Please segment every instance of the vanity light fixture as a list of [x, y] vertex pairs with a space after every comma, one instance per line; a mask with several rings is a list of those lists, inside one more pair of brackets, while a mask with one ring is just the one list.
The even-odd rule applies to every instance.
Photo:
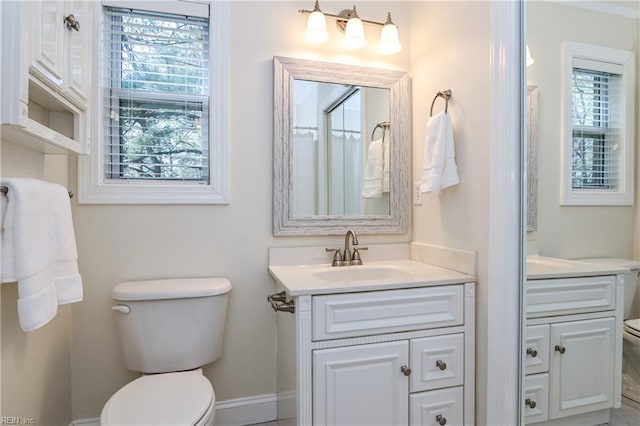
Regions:
[[326, 27], [326, 21], [325, 16], [321, 10], [318, 1], [316, 0], [314, 8], [310, 13], [307, 23], [307, 28], [305, 34], [305, 39], [309, 42], [315, 44], [321, 44], [327, 41], [329, 37]]
[[326, 17], [330, 17], [336, 19], [336, 25], [340, 31], [345, 34], [344, 41], [345, 48], [354, 49], [359, 49], [365, 47], [368, 43], [364, 35], [364, 23], [382, 27], [379, 46], [379, 53], [388, 55], [398, 52], [403, 48], [399, 41], [398, 28], [392, 21], [390, 11], [384, 23], [362, 19], [358, 16], [355, 4], [351, 10], [347, 9], [342, 11], [338, 14], [325, 13], [321, 11], [318, 0], [316, 0], [313, 10], [299, 10], [300, 13], [310, 15], [307, 22], [307, 27], [305, 33], [305, 39], [310, 42], [316, 44], [321, 44], [327, 41], [329, 36], [326, 27]]

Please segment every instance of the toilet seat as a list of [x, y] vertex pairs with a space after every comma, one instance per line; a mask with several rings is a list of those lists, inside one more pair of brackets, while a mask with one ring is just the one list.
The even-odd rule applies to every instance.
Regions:
[[636, 319], [632, 319], [624, 321], [624, 331], [636, 337], [640, 338], [640, 318]]
[[162, 426], [187, 425], [191, 426], [209, 423], [209, 419], [214, 411], [215, 403], [215, 396], [212, 385], [199, 371], [195, 371], [149, 375], [141, 377], [129, 383], [116, 392], [106, 403], [101, 414], [101, 425], [153, 425]]

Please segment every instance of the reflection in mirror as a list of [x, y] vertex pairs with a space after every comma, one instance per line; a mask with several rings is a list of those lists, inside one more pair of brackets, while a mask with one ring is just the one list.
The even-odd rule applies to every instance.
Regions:
[[405, 233], [408, 227], [409, 192], [410, 106], [408, 79], [406, 72], [279, 57], [274, 57], [274, 235], [340, 235], [351, 227], [359, 233], [374, 234]]
[[[526, 43], [535, 62], [526, 68], [526, 84], [535, 86], [538, 93], [537, 125], [527, 120], [532, 136], [537, 128], [537, 161], [528, 161], [528, 174], [539, 179], [529, 191], [537, 192], [537, 227], [528, 231], [526, 253], [539, 256], [528, 256], [524, 301], [523, 396], [521, 401], [524, 423], [545, 426], [564, 424], [594, 425], [599, 424], [640, 424], [640, 333], [633, 330], [640, 305], [637, 273], [623, 276], [620, 271], [586, 272], [585, 264], [566, 261], [586, 259], [605, 265], [615, 265], [622, 259], [640, 258], [639, 218], [637, 211], [638, 190], [633, 196], [633, 181], [637, 178], [638, 122], [638, 64], [640, 37], [640, 1], [526, 1]], [[613, 196], [629, 189], [631, 202]], [[609, 290], [590, 298], [598, 285]], [[634, 148], [636, 154], [627, 155], [626, 148]], [[611, 301], [606, 307], [601, 302], [605, 299]], [[571, 271], [567, 265], [582, 270]]]
[[[385, 137], [385, 144], [374, 143], [368, 137], [376, 126], [389, 121], [389, 89], [301, 80], [294, 80], [293, 143], [293, 216], [333, 215], [351, 216], [372, 215], [389, 215], [388, 154], [389, 147], [386, 129], [377, 132], [378, 137]], [[375, 181], [365, 181], [365, 175]], [[383, 187], [385, 174], [387, 186]], [[375, 171], [366, 175], [371, 168]]]
[[527, 208], [527, 231], [530, 232], [537, 230], [537, 202], [538, 180], [537, 155], [538, 116], [538, 91], [536, 86], [529, 85], [527, 93], [526, 118], [527, 122]]

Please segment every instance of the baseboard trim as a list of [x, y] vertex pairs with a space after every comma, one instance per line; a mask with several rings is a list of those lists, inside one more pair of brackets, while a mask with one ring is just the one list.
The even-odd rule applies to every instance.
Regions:
[[[215, 426], [242, 426], [268, 422], [276, 420], [277, 416], [277, 398], [276, 394], [267, 394], [222, 401], [216, 403], [216, 409]], [[70, 426], [100, 426], [100, 418], [86, 418], [71, 421]]]
[[277, 417], [277, 398], [276, 394], [266, 394], [223, 401], [216, 404], [216, 411], [215, 426], [241, 426], [274, 421]]

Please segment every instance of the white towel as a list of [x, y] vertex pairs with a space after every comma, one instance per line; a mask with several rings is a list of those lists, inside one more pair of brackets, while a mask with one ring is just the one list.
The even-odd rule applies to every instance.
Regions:
[[56, 315], [58, 304], [81, 300], [82, 296], [82, 284], [77, 267], [77, 254], [71, 221], [71, 216], [68, 193], [61, 186], [33, 179], [6, 179], [1, 183], [8, 187], [6, 212], [3, 222], [1, 243], [2, 249], [2, 261], [1, 282], [18, 282], [18, 315], [21, 328], [25, 331], [35, 330], [50, 321]]
[[453, 133], [451, 121], [449, 116], [446, 112], [442, 112], [428, 119], [426, 126], [424, 150], [423, 165], [423, 171], [420, 189], [422, 193], [434, 192], [436, 193], [446, 188], [459, 183], [457, 168], [455, 161], [455, 153]]
[[380, 138], [370, 142], [366, 162], [364, 173], [362, 191], [362, 198], [380, 198], [383, 190], [383, 169], [384, 165], [383, 150], [383, 142]]

